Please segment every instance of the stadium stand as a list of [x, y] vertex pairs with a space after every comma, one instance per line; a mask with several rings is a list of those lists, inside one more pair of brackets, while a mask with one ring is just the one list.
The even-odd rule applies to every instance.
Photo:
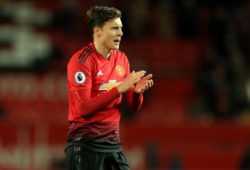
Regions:
[[[13, 0], [0, 2], [0, 102], [0, 170], [16, 170], [20, 169], [33, 170], [63, 170], [64, 164], [59, 165], [53, 162], [64, 159], [63, 151], [67, 132], [67, 103], [66, 64], [73, 52], [80, 48], [91, 39], [87, 34], [83, 13], [94, 3], [89, 1], [70, 0], [58, 1], [40, 0], [32, 1], [24, 0], [20, 1]], [[191, 32], [174, 33], [173, 37], [163, 38], [156, 34], [160, 33], [151, 27], [140, 37], [133, 37], [130, 28], [124, 28], [125, 33], [121, 48], [128, 55], [133, 70], [143, 69], [154, 74], [155, 84], [151, 91], [145, 94], [145, 104], [140, 112], [130, 119], [122, 119], [121, 135], [126, 153], [132, 170], [149, 170], [148, 160], [146, 150], [151, 143], [157, 145], [155, 156], [158, 160], [157, 169], [170, 169], [170, 166], [178, 166], [186, 170], [235, 170], [239, 169], [242, 157], [250, 143], [249, 101], [245, 110], [240, 112], [232, 119], [224, 119], [215, 114], [210, 115], [209, 111], [199, 110], [198, 114], [192, 114], [192, 104], [198, 100], [203, 101], [205, 97], [199, 90], [196, 83], [197, 75], [201, 70], [206, 57], [205, 51], [211, 48], [216, 51], [209, 36], [206, 25], [213, 13], [215, 2], [200, 3], [193, 1], [199, 8], [204, 23], [197, 28], [202, 33], [201, 38]], [[242, 44], [241, 49], [246, 56], [243, 61], [245, 67], [249, 66], [249, 54], [245, 48], [245, 40], [249, 43], [249, 39], [243, 39], [249, 34], [249, 30], [241, 34]], [[178, 23], [177, 11], [179, 4], [173, 3], [168, 15], [172, 14], [173, 29], [186, 22]], [[244, 13], [250, 5], [239, 0], [238, 9], [244, 9], [238, 22], [243, 23], [249, 15]], [[130, 5], [123, 1], [119, 2], [108, 0], [106, 4], [121, 6], [122, 9]], [[213, 55], [228, 64], [230, 59], [224, 60], [223, 49]], [[152, 10], [158, 6], [150, 1]], [[219, 8], [216, 14], [224, 14]], [[124, 11], [124, 17], [129, 16], [127, 11]], [[250, 27], [246, 23], [238, 26]], [[218, 8], [225, 5], [222, 1]], [[230, 9], [235, 12], [233, 4]], [[230, 83], [225, 85], [231, 87]], [[230, 8], [226, 6], [224, 10]]]

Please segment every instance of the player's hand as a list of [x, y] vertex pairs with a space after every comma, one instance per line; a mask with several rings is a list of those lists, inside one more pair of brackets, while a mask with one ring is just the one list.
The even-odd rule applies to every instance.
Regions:
[[154, 83], [153, 82], [152, 78], [153, 76], [152, 74], [148, 74], [148, 75], [142, 78], [136, 83], [134, 90], [135, 93], [142, 93], [152, 87]]
[[120, 93], [124, 93], [130, 89], [134, 84], [141, 80], [141, 79], [145, 74], [146, 73], [143, 69], [142, 71], [135, 72], [133, 71], [123, 82], [119, 84], [117, 88], [118, 88], [118, 92]]

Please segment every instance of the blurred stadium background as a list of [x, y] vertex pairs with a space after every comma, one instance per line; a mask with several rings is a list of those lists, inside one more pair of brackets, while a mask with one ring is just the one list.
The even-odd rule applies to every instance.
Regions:
[[244, 0], [135, 0], [131, 1], [121, 0], [89, 0], [0, 0], [0, 152], [0, 170], [65, 170], [64, 151], [67, 129], [67, 98], [66, 65], [73, 52], [79, 49], [91, 40], [86, 25], [85, 14], [87, 9], [93, 5], [112, 5], [120, 9], [123, 13], [124, 34], [121, 48], [128, 56], [133, 70], [145, 69], [154, 74], [155, 85], [149, 92], [145, 93], [145, 104], [139, 113], [134, 114], [124, 108], [124, 113], [121, 125], [121, 135], [124, 149], [126, 153], [132, 170], [245, 170], [250, 169], [250, 75], [250, 0]]

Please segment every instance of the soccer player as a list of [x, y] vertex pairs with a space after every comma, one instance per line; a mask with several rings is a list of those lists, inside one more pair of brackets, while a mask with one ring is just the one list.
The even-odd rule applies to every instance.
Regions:
[[122, 98], [124, 98], [128, 107], [137, 110], [141, 107], [143, 99], [143, 92], [148, 89], [153, 85], [152, 74], [148, 74], [143, 70], [130, 72], [130, 68], [128, 60], [125, 54], [119, 50], [120, 41], [123, 34], [122, 30], [121, 13], [119, 10], [113, 7], [101, 6], [94, 6], [87, 11], [88, 26], [92, 34], [93, 42], [92, 42], [75, 53], [70, 60], [67, 67], [68, 89], [69, 108], [68, 119], [69, 123], [68, 134], [68, 138], [66, 146], [66, 152], [67, 166], [68, 170], [127, 170], [129, 167], [125, 156], [122, 150], [119, 134], [119, 124], [121, 113], [119, 110]]

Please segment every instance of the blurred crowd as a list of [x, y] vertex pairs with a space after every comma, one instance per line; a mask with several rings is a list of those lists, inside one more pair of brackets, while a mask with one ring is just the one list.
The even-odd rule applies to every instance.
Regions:
[[232, 119], [240, 116], [241, 115], [249, 115], [250, 93], [250, 79], [249, 75], [250, 53], [250, 15], [249, 11], [250, 5], [250, 1], [215, 1], [213, 2], [209, 1], [200, 5], [198, 8], [194, 8], [191, 13], [198, 18], [199, 22], [194, 22], [194, 26], [197, 23], [201, 25], [197, 27], [199, 31], [194, 34], [199, 39], [206, 39], [207, 44], [202, 53], [203, 57], [203, 62], [202, 60], [200, 71], [197, 76], [197, 88], [199, 89], [201, 106], [203, 106], [203, 111], [211, 114], [214, 118], [221, 119]]
[[[148, 37], [152, 37], [158, 39], [168, 39], [193, 40], [199, 43], [202, 61], [200, 64], [200, 69], [196, 76], [197, 98], [194, 103], [194, 111], [202, 112], [218, 119], [230, 119], [249, 110], [250, 94], [250, 80], [249, 76], [250, 52], [250, 0], [223, 0], [219, 1], [213, 0], [142, 0], [124, 1], [108, 0], [102, 1], [98, 0], [92, 1], [68, 0], [46, 1], [34, 1], [28, 0], [14, 1], [0, 0], [0, 69], [3, 71], [14, 71], [18, 70], [47, 71], [53, 69], [50, 63], [60, 63], [69, 57], [64, 52], [62, 41], [67, 41], [74, 39], [80, 42], [84, 39], [90, 40], [89, 34], [86, 27], [85, 12], [91, 5], [112, 5], [120, 9], [123, 13], [124, 35], [124, 39], [138, 39]], [[61, 32], [63, 39], [57, 37]]]
[[[189, 103], [191, 115], [195, 118], [203, 116], [207, 119], [228, 121], [241, 119], [250, 123], [250, 0], [161, 0], [95, 0], [91, 1], [81, 0], [0, 0], [0, 74], [25, 72], [30, 73], [45, 74], [49, 72], [59, 72], [65, 74], [66, 64], [72, 52], [91, 40], [87, 27], [85, 17], [86, 10], [93, 5], [111, 5], [121, 9], [123, 15], [122, 19], [123, 23], [124, 40], [128, 42], [144, 42], [145, 39], [163, 41], [192, 41], [197, 45], [200, 65], [190, 77], [194, 83], [195, 94], [193, 100]], [[160, 148], [155, 143], [151, 143], [146, 150], [146, 157], [149, 169], [158, 169]], [[181, 157], [178, 153], [173, 152], [167, 169], [178, 170], [183, 169]], [[242, 156], [239, 169], [249, 168], [250, 152], [248, 148]], [[52, 166], [62, 170], [65, 166], [64, 162], [60, 159], [52, 162]], [[168, 76], [160, 77], [164, 74], [170, 74], [160, 70], [163, 74], [155, 76], [158, 84], [155, 88], [164, 89], [159, 87], [162, 80]], [[5, 111], [0, 103], [0, 119], [4, 117]], [[138, 60], [144, 68], [143, 56]], [[134, 114], [126, 110], [130, 119]], [[146, 105], [149, 105], [146, 94]], [[159, 61], [164, 65], [166, 61]], [[152, 56], [152, 60], [158, 57]]]

